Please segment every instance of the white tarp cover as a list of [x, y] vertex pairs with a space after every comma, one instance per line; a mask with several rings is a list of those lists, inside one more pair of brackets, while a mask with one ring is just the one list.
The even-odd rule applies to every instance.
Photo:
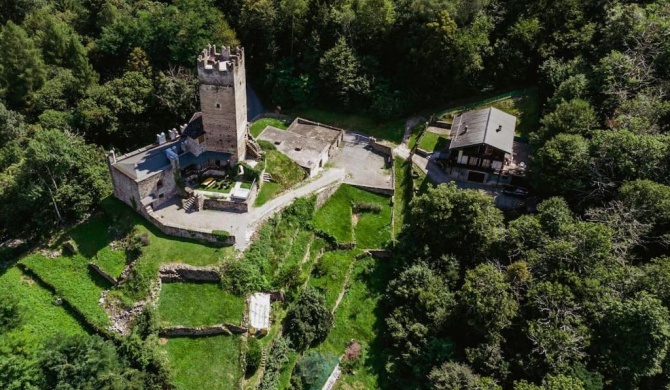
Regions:
[[256, 329], [269, 329], [270, 325], [270, 312], [271, 308], [270, 301], [270, 294], [264, 293], [255, 293], [250, 296], [249, 317], [251, 326]]

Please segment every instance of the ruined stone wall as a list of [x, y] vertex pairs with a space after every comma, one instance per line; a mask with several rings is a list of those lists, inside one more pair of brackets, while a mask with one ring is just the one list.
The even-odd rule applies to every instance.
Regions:
[[239, 202], [231, 201], [224, 199], [209, 199], [204, 199], [203, 208], [208, 209], [231, 212], [244, 213], [248, 212], [249, 209], [248, 202]]
[[316, 193], [316, 200], [315, 207], [318, 209], [336, 192], [340, 185], [340, 183], [338, 182], [322, 189]]
[[198, 327], [176, 326], [165, 327], [159, 330], [159, 335], [162, 337], [197, 337], [219, 335], [243, 334], [247, 332], [247, 329], [233, 324], [221, 324], [215, 325]]
[[159, 269], [159, 277], [162, 282], [220, 282], [221, 278], [218, 267], [214, 266], [203, 267], [199, 267], [181, 263], [162, 264]]
[[96, 264], [89, 261], [88, 266], [92, 271], [93, 271], [105, 279], [113, 285], [117, 285], [118, 281], [117, 279], [110, 275], [101, 268]]

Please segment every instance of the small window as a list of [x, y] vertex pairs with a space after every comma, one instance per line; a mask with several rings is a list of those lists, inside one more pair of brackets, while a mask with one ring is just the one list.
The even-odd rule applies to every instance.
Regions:
[[157, 188], [159, 189], [163, 187], [163, 182], [162, 180], [158, 180], [157, 184]]
[[205, 142], [205, 137], [204, 135], [200, 135], [202, 136], [198, 137], [198, 143], [201, 144], [204, 142]]
[[274, 144], [276, 145], [280, 145], [281, 143], [281, 141], [275, 141]]
[[301, 148], [299, 147], [297, 147], [293, 150], [297, 151], [301, 151]]
[[160, 194], [159, 195], [159, 199], [163, 199], [164, 198], [164, 194], [162, 193]]
[[221, 104], [217, 102], [215, 105], [216, 110], [217, 109], [220, 109], [221, 108]]

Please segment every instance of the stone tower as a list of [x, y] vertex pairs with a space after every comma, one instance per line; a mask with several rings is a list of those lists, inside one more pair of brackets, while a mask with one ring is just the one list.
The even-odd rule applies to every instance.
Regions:
[[236, 48], [222, 47], [218, 53], [216, 46], [208, 45], [199, 56], [197, 66], [200, 84], [199, 89], [203, 125], [207, 150], [230, 153], [233, 161], [240, 161], [245, 159], [247, 132], [247, 109], [245, 68], [243, 48]]

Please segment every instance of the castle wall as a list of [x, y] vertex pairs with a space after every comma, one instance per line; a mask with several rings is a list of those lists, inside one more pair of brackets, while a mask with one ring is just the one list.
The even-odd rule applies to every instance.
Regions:
[[[154, 195], [155, 199], [152, 204], [154, 208], [158, 207], [167, 201], [176, 194], [178, 189], [175, 180], [175, 176], [171, 168], [154, 175], [150, 176], [138, 183], [138, 187], [140, 200], [150, 195]], [[159, 189], [159, 181], [161, 185]]]
[[140, 198], [137, 182], [119, 171], [115, 167], [109, 166], [114, 192], [114, 196], [138, 211], [141, 206], [140, 202], [141, 196]]

